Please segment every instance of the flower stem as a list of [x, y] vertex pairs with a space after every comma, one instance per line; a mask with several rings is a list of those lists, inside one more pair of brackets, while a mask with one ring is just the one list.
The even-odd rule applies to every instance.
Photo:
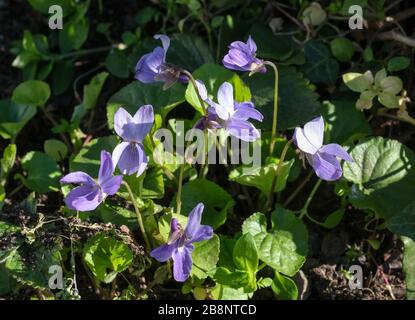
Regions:
[[317, 183], [316, 183], [311, 192], [305, 203], [304, 207], [300, 210], [300, 214], [299, 219], [302, 219], [307, 213], [308, 208], [314, 196], [322, 181], [321, 179], [318, 179]]
[[275, 75], [274, 92], [274, 100], [273, 119], [271, 136], [270, 147], [270, 154], [271, 156], [274, 150], [277, 130], [278, 110], [278, 98], [279, 78], [279, 73], [276, 65], [272, 62], [268, 61], [264, 61], [264, 64], [267, 65], [271, 66], [274, 70]]
[[181, 209], [181, 198], [182, 188], [183, 176], [185, 164], [186, 164], [185, 159], [183, 159], [183, 163], [180, 167], [178, 185], [178, 189], [176, 197], [176, 212], [179, 216], [180, 215]]
[[283, 163], [288, 149], [292, 142], [292, 140], [288, 140], [283, 149], [278, 163], [277, 169], [273, 178], [269, 195], [265, 206], [265, 210], [268, 211], [270, 210], [274, 201], [275, 188], [277, 183], [278, 178], [282, 169]]
[[150, 250], [151, 248], [151, 246], [145, 230], [141, 214], [138, 207], [136, 200], [132, 191], [128, 183], [124, 181], [123, 180], [123, 184], [127, 189], [132, 202], [136, 213], [138, 224], [143, 236], [144, 240], [146, 244], [147, 249]]
[[209, 144], [208, 135], [208, 131], [205, 130], [204, 133], [204, 150], [203, 148], [204, 154], [204, 159], [202, 164], [201, 165], [199, 174], [199, 178], [205, 178], [207, 173], [208, 165], [208, 150]]

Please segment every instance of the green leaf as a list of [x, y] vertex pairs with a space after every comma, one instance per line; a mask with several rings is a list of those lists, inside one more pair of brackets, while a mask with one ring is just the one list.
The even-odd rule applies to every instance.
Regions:
[[164, 174], [163, 169], [159, 167], [153, 167], [147, 169], [143, 183], [142, 193], [141, 195], [143, 199], [159, 199], [163, 198], [165, 190], [164, 189], [164, 178], [163, 180]]
[[32, 62], [35, 62], [39, 60], [40, 59], [39, 56], [31, 52], [27, 51], [24, 51], [19, 54], [16, 57], [13, 61], [12, 64], [12, 66], [16, 68], [23, 69], [27, 66]]
[[2, 158], [0, 160], [0, 184], [3, 185], [5, 184], [7, 176], [12, 168], [15, 162], [17, 149], [15, 144], [10, 144], [4, 149]]
[[105, 283], [111, 283], [119, 273], [127, 269], [133, 261], [133, 254], [127, 245], [123, 242], [107, 236], [101, 233], [95, 236], [87, 242], [83, 250], [83, 258], [87, 265], [98, 280]]
[[387, 93], [381, 92], [383, 93], [379, 93], [378, 98], [379, 102], [384, 106], [388, 108], [399, 108], [399, 97], [394, 94]]
[[[225, 223], [228, 212], [233, 207], [235, 203], [230, 194], [218, 185], [211, 181], [203, 179], [197, 179], [184, 184], [182, 191], [182, 214], [187, 216], [196, 205], [201, 202], [204, 204], [204, 211], [202, 217], [202, 224], [206, 224], [211, 226], [215, 229]], [[171, 207], [175, 205], [175, 196], [171, 203]]]
[[406, 291], [408, 300], [415, 300], [415, 241], [405, 237], [401, 237], [404, 244], [403, 270], [405, 274]]
[[211, 239], [200, 242], [194, 243], [195, 248], [192, 254], [193, 263], [192, 274], [196, 276], [200, 279], [205, 279], [210, 271], [214, 269], [219, 259], [219, 251], [220, 245], [218, 236], [214, 235]]
[[4, 221], [0, 221], [0, 237], [6, 237], [6, 236], [20, 231], [21, 229], [21, 228], [17, 226], [10, 223]]
[[356, 207], [362, 209], [371, 209], [384, 219], [388, 219], [397, 214], [414, 201], [412, 192], [411, 191], [415, 182], [415, 173], [414, 166], [415, 156], [413, 152], [397, 141], [378, 137], [366, 140], [359, 144], [352, 150], [351, 154], [355, 161], [351, 166], [347, 163], [343, 163], [344, 174], [344, 178], [356, 184], [352, 186], [349, 198], [352, 204]]
[[233, 255], [233, 249], [235, 245], [236, 241], [236, 239], [228, 237], [229, 236], [220, 235], [220, 249], [219, 260], [218, 265], [230, 269], [234, 268]]
[[391, 72], [395, 72], [407, 69], [409, 67], [410, 63], [410, 59], [406, 57], [400, 56], [402, 57], [394, 57], [389, 60], [387, 66], [388, 71]]
[[27, 105], [23, 105], [17, 104], [9, 100], [0, 100], [0, 136], [4, 138], [4, 139], [8, 139], [16, 137], [26, 124], [37, 112], [36, 107]]
[[204, 40], [200, 37], [181, 34], [174, 37], [171, 41], [171, 45], [167, 53], [167, 57], [166, 61], [170, 63], [174, 64], [191, 72], [196, 69], [200, 66], [204, 64], [211, 63], [215, 63], [211, 52]]
[[303, 70], [305, 74], [312, 82], [330, 84], [335, 82], [338, 76], [339, 70], [339, 66], [338, 62], [331, 57], [330, 51], [324, 43], [319, 40], [310, 40], [305, 43], [304, 49], [304, 53], [308, 62], [303, 66]]
[[258, 254], [255, 242], [251, 234], [250, 233], [246, 233], [239, 238], [236, 242], [233, 251], [233, 259], [235, 267], [240, 270], [243, 270], [251, 274], [255, 274], [258, 269], [258, 263], [259, 261]]
[[379, 85], [383, 92], [383, 93], [387, 93], [393, 95], [399, 94], [403, 87], [403, 85], [402, 80], [398, 77], [393, 76], [389, 76], [381, 80]]
[[330, 42], [330, 46], [331, 50], [332, 53], [335, 58], [342, 62], [346, 62], [350, 61], [353, 55], [354, 55], [355, 49], [353, 42], [346, 38], [336, 38]]
[[50, 62], [42, 63], [41, 63], [38, 71], [37, 78], [37, 79], [41, 80], [45, 80], [48, 77], [52, 70], [54, 65], [54, 61], [48, 61]]
[[312, 2], [309, 6], [306, 7], [302, 14], [302, 20], [304, 24], [313, 26], [317, 26], [321, 24], [326, 20], [327, 16], [327, 14], [320, 4], [316, 2]]
[[46, 193], [52, 191], [58, 191], [60, 186], [59, 182], [59, 178], [61, 174], [59, 167], [54, 160], [44, 153], [36, 151], [31, 151], [24, 156], [22, 160], [22, 165], [23, 169], [27, 174], [27, 176], [23, 176], [19, 174], [16, 174], [15, 178], [21, 179], [24, 185], [31, 190], [41, 193]]
[[11, 291], [13, 286], [12, 285], [11, 281], [10, 276], [7, 270], [3, 264], [0, 264], [0, 296], [1, 296], [5, 295]]
[[55, 65], [53, 69], [51, 79], [52, 77], [52, 83], [51, 83], [53, 95], [57, 95], [61, 94], [66, 91], [72, 82], [74, 71], [74, 63], [70, 60], [64, 60], [62, 61], [58, 61]]
[[214, 289], [211, 292], [213, 299], [220, 300], [248, 300], [249, 298], [249, 294], [245, 293], [244, 294], [243, 288], [236, 289], [228, 287], [229, 286], [220, 285], [216, 285]]
[[[301, 125], [319, 114], [320, 105], [317, 100], [318, 96], [315, 92], [313, 86], [305, 79], [301, 73], [297, 72], [295, 68], [289, 67], [279, 66], [279, 99], [278, 122], [278, 128], [283, 129], [292, 128]], [[257, 127], [271, 132], [272, 122], [274, 94], [274, 75], [271, 71], [264, 74], [255, 74], [250, 77], [246, 75], [243, 79], [250, 88], [255, 106], [264, 116], [264, 122], [256, 124]]]
[[234, 264], [237, 270], [243, 270], [246, 274], [247, 282], [244, 286], [245, 292], [253, 292], [257, 289], [256, 280], [256, 273], [258, 269], [258, 264], [259, 260], [258, 253], [255, 242], [252, 235], [248, 233], [243, 235], [236, 241], [233, 252], [233, 258]]
[[279, 300], [297, 300], [298, 296], [298, 290], [296, 285], [294, 281], [291, 279], [280, 274], [281, 273], [276, 272], [275, 275], [274, 279], [271, 285], [271, 287], [273, 291]]
[[25, 258], [23, 255], [23, 250], [15, 249], [9, 256], [6, 261], [5, 266], [10, 275], [19, 282], [23, 283], [25, 285], [40, 289], [49, 289], [49, 284], [48, 284], [50, 276], [49, 271], [50, 266], [55, 265], [61, 265], [61, 256], [58, 247], [47, 248], [41, 247], [37, 249], [31, 248], [30, 259]]
[[107, 107], [107, 117], [109, 126], [112, 130], [113, 126], [114, 114], [121, 106], [127, 110], [130, 114], [134, 115], [140, 106], [147, 104], [151, 104], [154, 108], [154, 112], [163, 116], [163, 118], [176, 106], [184, 101], [184, 95], [185, 87], [180, 84], [176, 84], [167, 90], [162, 90], [163, 83], [144, 84], [138, 81], [135, 81], [124, 87], [110, 98]]
[[103, 86], [108, 76], [108, 72], [101, 72], [93, 77], [89, 83], [90, 84], [88, 84], [84, 86], [83, 105], [84, 105], [86, 109], [91, 109], [95, 108], [97, 102]]
[[272, 224], [271, 228], [267, 233], [266, 217], [261, 213], [255, 213], [245, 220], [242, 226], [242, 233], [249, 233], [253, 236], [257, 246], [259, 254], [259, 258], [277, 271], [289, 276], [293, 276], [301, 267], [305, 261], [308, 249], [308, 234], [305, 225], [290, 211], [278, 207], [272, 214], [271, 218]]
[[343, 218], [345, 211], [345, 207], [344, 209], [343, 207], [339, 209], [334, 211], [328, 216], [327, 216], [325, 220], [321, 225], [326, 228], [331, 229], [335, 227], [340, 223]]
[[36, 80], [30, 80], [19, 84], [14, 90], [12, 96], [12, 101], [18, 104], [31, 105], [41, 107], [43, 107], [49, 98], [50, 96], [50, 89], [48, 84], [42, 81]]
[[123, 206], [121, 206], [110, 199], [106, 199], [104, 203], [97, 207], [94, 211], [89, 214], [91, 214], [98, 217], [102, 222], [107, 223], [111, 223], [115, 225], [120, 227], [123, 225], [127, 226], [131, 231], [137, 230], [138, 229], [136, 212], [129, 210]]
[[369, 135], [372, 133], [372, 129], [366, 120], [364, 114], [356, 109], [353, 102], [349, 100], [336, 100], [332, 101], [324, 101], [322, 113], [326, 122], [329, 135], [329, 139], [326, 141], [335, 142], [340, 144], [344, 144]]
[[380, 87], [381, 81], [383, 81], [387, 76], [386, 70], [384, 69], [380, 69], [375, 75], [374, 81], [376, 86], [376, 87]]
[[87, 39], [89, 31], [89, 20], [85, 17], [79, 19], [77, 18], [73, 19], [65, 24], [64, 28], [59, 32], [59, 47], [62, 53], [66, 53], [72, 50], [77, 50], [81, 48], [81, 47]]
[[363, 55], [363, 59], [365, 62], [369, 62], [373, 61], [374, 57], [374, 55], [373, 51], [371, 47], [366, 47], [363, 52], [362, 57]]
[[343, 166], [344, 170], [344, 177], [349, 181], [361, 185], [366, 189], [378, 189], [383, 188], [402, 179], [410, 173], [413, 173], [413, 166], [415, 159], [415, 155], [402, 144], [395, 140], [386, 139], [381, 137], [376, 137], [365, 141], [359, 144], [351, 150], [350, 154], [355, 162], [345, 162]]
[[[217, 92], [219, 88], [224, 82], [228, 82], [232, 84], [234, 88], [234, 99], [239, 102], [250, 101], [251, 95], [249, 88], [245, 85], [238, 75], [231, 71], [217, 64], [205, 64], [193, 72], [194, 78], [203, 81], [212, 100], [217, 101]], [[186, 101], [194, 107], [198, 111], [202, 114], [202, 108], [201, 106], [195, 90], [191, 82], [189, 82], [185, 94]], [[204, 107], [208, 107], [206, 103]]]
[[46, 154], [56, 161], [60, 161], [64, 159], [67, 155], [68, 151], [66, 144], [59, 140], [55, 139], [49, 139], [44, 141], [44, 150]]
[[415, 241], [415, 202], [413, 202], [402, 210], [402, 211], [393, 216], [392, 218], [387, 221], [387, 227], [393, 232], [399, 235], [405, 236], [410, 238]]
[[235, 289], [242, 288], [248, 285], [250, 281], [248, 277], [248, 272], [240, 270], [228, 269], [224, 267], [218, 267], [212, 272], [211, 276], [214, 281], [219, 284], [228, 286]]
[[105, 60], [105, 65], [109, 72], [115, 76], [123, 79], [128, 78], [129, 74], [129, 67], [127, 58], [124, 52], [120, 50], [112, 50], [107, 56]]
[[[274, 163], [270, 163], [260, 167], [252, 167], [248, 168], [243, 166], [238, 168], [231, 171], [229, 175], [229, 180], [234, 181], [240, 184], [249, 186], [253, 186], [257, 188], [263, 192], [268, 195], [271, 190], [273, 180], [275, 176], [277, 170], [278, 164]], [[291, 168], [294, 163], [294, 159], [283, 162], [280, 174], [277, 178], [277, 182], [274, 191], [277, 192], [282, 191], [285, 187]]]
[[365, 91], [366, 90], [370, 89], [374, 79], [372, 73], [368, 71], [364, 73], [364, 74], [352, 72], [344, 74], [343, 75], [342, 77], [343, 81], [347, 87], [351, 90], [355, 92], [359, 92], [360, 93]]
[[153, 7], [148, 6], [141, 9], [136, 13], [134, 18], [138, 25], [143, 26], [144, 26], [153, 19], [154, 16], [157, 12], [157, 10]]
[[[6, 198], [6, 192], [4, 187], [3, 184], [0, 184], [0, 211], [1, 211], [4, 205], [4, 201]], [[1, 253], [0, 256], [1, 258]]]
[[77, 171], [82, 171], [88, 173], [92, 177], [97, 177], [99, 169], [100, 163], [100, 156], [102, 149], [111, 152], [115, 148], [118, 143], [116, 136], [107, 136], [91, 140], [90, 142], [84, 145], [80, 151], [69, 163], [70, 167], [70, 172]]

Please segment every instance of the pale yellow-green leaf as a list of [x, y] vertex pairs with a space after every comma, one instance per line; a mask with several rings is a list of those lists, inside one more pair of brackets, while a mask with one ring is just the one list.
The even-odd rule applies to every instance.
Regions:
[[378, 95], [378, 99], [381, 104], [388, 108], [398, 108], [399, 106], [399, 96], [395, 96], [394, 94], [386, 93], [381, 93]]
[[394, 76], [390, 76], [388, 77], [387, 77], [380, 82], [380, 86], [384, 93], [387, 93], [395, 95], [399, 93], [402, 89], [403, 88], [403, 84], [400, 78]]
[[353, 73], [347, 73], [342, 76], [344, 82], [349, 89], [355, 92], [359, 92], [360, 93], [368, 89], [369, 89], [370, 85], [371, 85], [370, 78], [368, 75], [357, 73], [351, 72]]

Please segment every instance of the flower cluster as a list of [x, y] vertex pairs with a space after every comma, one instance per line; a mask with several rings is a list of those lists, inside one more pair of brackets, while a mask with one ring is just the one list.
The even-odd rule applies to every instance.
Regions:
[[[114, 115], [114, 131], [123, 140], [113, 149], [112, 157], [108, 151], [101, 151], [101, 162], [97, 181], [84, 172], [71, 172], [60, 180], [64, 184], [81, 184], [69, 192], [64, 200], [69, 209], [83, 211], [94, 210], [109, 195], [114, 195], [118, 190], [122, 182], [122, 175], [113, 175], [116, 166], [123, 175], [141, 175], [148, 166], [148, 158], [144, 149], [143, 141], [150, 132], [154, 122], [154, 113], [152, 105], [142, 105], [133, 116], [121, 106]], [[166, 62], [166, 55], [171, 41], [166, 35], [155, 35], [162, 43], [162, 47], [157, 47], [151, 52], [140, 58], [135, 69], [135, 78], [143, 83], [164, 82], [164, 90], [178, 81], [184, 83], [191, 81], [196, 85], [196, 92], [202, 103], [207, 105], [206, 113], [194, 126], [204, 130], [223, 130], [228, 134], [241, 140], [251, 142], [260, 138], [260, 132], [249, 120], [263, 121], [264, 117], [251, 101], [235, 101], [232, 83], [224, 82], [218, 89], [216, 102], [210, 98], [206, 86], [202, 81], [193, 79], [191, 73]], [[173, 259], [173, 274], [176, 281], [185, 281], [191, 275], [193, 243], [210, 239], [214, 234], [211, 226], [200, 224], [204, 206], [201, 202], [189, 213], [187, 224], [184, 229], [174, 217], [171, 221], [169, 238], [166, 243], [151, 251], [150, 256], [161, 262]], [[293, 137], [294, 142], [305, 156], [319, 178], [330, 181], [339, 179], [343, 174], [338, 158], [348, 161], [353, 161], [349, 154], [338, 144], [323, 144], [324, 132], [324, 121], [321, 116], [304, 124], [304, 128], [296, 128]], [[263, 73], [267, 71], [266, 65], [272, 65], [276, 71], [275, 65], [256, 57], [257, 46], [250, 36], [246, 43], [239, 41], [232, 42], [222, 64], [228, 69], [248, 72], [252, 74], [258, 72]]]
[[107, 195], [114, 195], [118, 190], [122, 182], [122, 175], [112, 176], [117, 165], [122, 173], [130, 175], [137, 172], [137, 177], [144, 172], [148, 161], [142, 142], [146, 135], [149, 133], [154, 121], [154, 115], [152, 105], [146, 105], [139, 108], [133, 118], [124, 108], [119, 108], [114, 117], [114, 128], [116, 132], [123, 140], [113, 151], [112, 155], [106, 151], [101, 151], [101, 163], [97, 181], [91, 178], [87, 173], [79, 171], [70, 173], [62, 178], [60, 181], [65, 184], [80, 184], [82, 185], [69, 192], [65, 199], [66, 204], [71, 210], [86, 211], [90, 211], [95, 209], [100, 203], [104, 201]]

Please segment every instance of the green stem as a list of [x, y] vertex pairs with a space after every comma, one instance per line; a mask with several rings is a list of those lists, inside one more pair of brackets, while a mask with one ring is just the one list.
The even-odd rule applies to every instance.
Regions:
[[181, 209], [181, 198], [182, 188], [183, 176], [185, 164], [186, 164], [185, 159], [183, 159], [183, 163], [180, 167], [178, 185], [178, 189], [176, 197], [176, 212], [179, 216], [180, 215]]
[[208, 172], [205, 172], [208, 165], [208, 142], [209, 144], [208, 137], [208, 131], [205, 131], [204, 134], [204, 161], [200, 167], [199, 178], [205, 178], [207, 173]]
[[202, 13], [200, 17], [199, 15], [199, 18], [206, 31], [208, 39], [209, 50], [210, 49], [212, 52], [213, 48], [213, 42], [212, 38], [211, 29], [208, 23], [209, 22], [206, 22], [203, 16], [203, 14]]
[[67, 53], [54, 55], [51, 58], [51, 60], [56, 61], [62, 60], [67, 58], [78, 57], [83, 55], [94, 54], [109, 51], [114, 48], [116, 48], [121, 44], [115, 44], [109, 46], [93, 48], [91, 49], [85, 49], [77, 51]]
[[[182, 73], [189, 77], [190, 80], [192, 84], [197, 95], [198, 99], [203, 111], [203, 115], [207, 117], [207, 114], [204, 101], [201, 97], [199, 92], [197, 88], [196, 81], [192, 75], [191, 73], [186, 70], [183, 70]], [[207, 131], [205, 134], [205, 149], [204, 147], [205, 155], [205, 160], [201, 167], [199, 175], [204, 177], [204, 174], [205, 168], [207, 164], [208, 152], [208, 147], [207, 142], [208, 144], [208, 140]], [[185, 164], [184, 162], [183, 167]]]
[[307, 213], [308, 208], [314, 196], [322, 181], [321, 179], [318, 179], [317, 183], [316, 183], [311, 192], [305, 203], [304, 207], [300, 210], [300, 214], [299, 219], [302, 219]]
[[151, 248], [151, 246], [145, 230], [141, 214], [138, 207], [136, 200], [132, 191], [128, 183], [124, 181], [123, 180], [123, 185], [127, 188], [130, 198], [133, 204], [134, 208], [136, 212], [137, 219], [139, 227], [142, 233], [144, 240], [146, 244], [147, 249], [150, 250]]
[[258, 272], [263, 269], [263, 268], [267, 266], [267, 264], [266, 263], [262, 263], [258, 268], [257, 272]]
[[287, 152], [289, 147], [293, 141], [289, 140], [285, 145], [283, 150], [282, 151], [278, 164], [277, 169], [273, 178], [269, 195], [268, 194], [268, 199], [265, 206], [265, 210], [267, 211], [271, 210], [274, 199], [275, 189], [277, 182], [279, 176], [282, 169], [283, 163]]
[[415, 119], [410, 116], [409, 115], [405, 117], [392, 115], [385, 113], [380, 113], [380, 115], [388, 118], [405, 122], [411, 124], [415, 126]]
[[278, 110], [278, 98], [279, 78], [279, 73], [276, 65], [273, 63], [269, 61], [265, 61], [264, 64], [267, 65], [271, 66], [274, 70], [275, 75], [274, 92], [274, 100], [273, 119], [271, 136], [270, 147], [270, 154], [271, 156], [274, 150], [277, 130]]

